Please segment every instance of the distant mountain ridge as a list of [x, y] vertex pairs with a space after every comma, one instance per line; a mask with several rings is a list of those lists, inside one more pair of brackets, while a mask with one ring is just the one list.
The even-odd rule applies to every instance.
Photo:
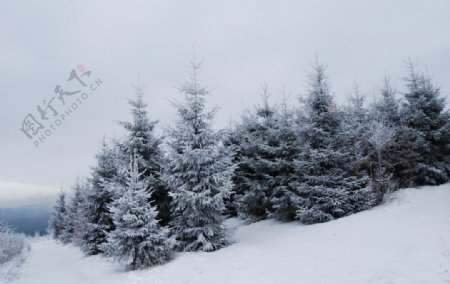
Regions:
[[0, 221], [9, 225], [14, 231], [28, 235], [34, 235], [36, 234], [43, 235], [47, 233], [48, 223], [51, 215], [52, 209], [52, 205], [49, 203], [40, 203], [38, 204], [27, 205], [8, 208], [0, 208]]

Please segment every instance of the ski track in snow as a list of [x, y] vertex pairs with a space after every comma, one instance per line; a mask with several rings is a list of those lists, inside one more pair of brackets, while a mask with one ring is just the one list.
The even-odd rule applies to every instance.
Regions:
[[386, 204], [367, 211], [327, 223], [306, 226], [293, 222], [284, 224], [270, 220], [247, 225], [235, 219], [228, 220], [231, 227], [236, 227], [234, 234], [235, 243], [228, 247], [212, 253], [180, 253], [170, 263], [145, 270], [128, 272], [120, 265], [111, 263], [98, 256], [84, 257], [77, 247], [60, 245], [49, 239], [39, 239], [32, 241], [30, 255], [23, 267], [21, 277], [12, 283], [44, 284], [103, 283], [257, 283], [378, 283], [432, 284], [450, 283], [450, 184], [437, 187], [425, 187], [400, 191]]

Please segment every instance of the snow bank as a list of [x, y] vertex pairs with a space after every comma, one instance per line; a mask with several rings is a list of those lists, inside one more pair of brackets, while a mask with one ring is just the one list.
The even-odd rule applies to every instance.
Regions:
[[25, 260], [29, 250], [29, 246], [26, 240], [24, 235], [13, 233], [10, 229], [5, 227], [0, 224], [0, 281], [4, 282], [11, 281], [18, 277], [19, 277], [22, 265]]
[[97, 256], [85, 258], [77, 248], [70, 246], [62, 246], [49, 239], [33, 241], [31, 256], [25, 265], [24, 275], [14, 283], [70, 284], [75, 283], [251, 283], [401, 283], [409, 284], [422, 283], [450, 283], [450, 184], [437, 187], [425, 187], [418, 189], [409, 189], [396, 193], [391, 201], [379, 207], [328, 223], [306, 226], [295, 223], [284, 224], [273, 221], [265, 221], [245, 226], [237, 220], [230, 220], [230, 224], [235, 227], [236, 244], [212, 253], [180, 253], [175, 260], [165, 265], [142, 271], [126, 272], [118, 265], [109, 263]]

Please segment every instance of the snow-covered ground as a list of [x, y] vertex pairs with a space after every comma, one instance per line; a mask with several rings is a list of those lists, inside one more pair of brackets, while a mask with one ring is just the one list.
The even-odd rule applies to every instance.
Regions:
[[23, 248], [21, 252], [17, 255], [15, 255], [12, 259], [5, 263], [0, 263], [0, 284], [3, 280], [3, 282], [10, 282], [21, 277], [21, 273], [22, 267], [26, 260], [29, 254], [29, 247], [27, 243], [25, 243]]
[[234, 236], [236, 243], [224, 249], [210, 253], [180, 253], [172, 263], [142, 271], [126, 272], [118, 265], [112, 264], [97, 256], [85, 258], [76, 247], [59, 245], [49, 239], [32, 240], [31, 254], [24, 265], [21, 278], [13, 283], [69, 284], [74, 283], [255, 283], [402, 283], [410, 284], [417, 283], [450, 283], [450, 185], [404, 190], [395, 195], [394, 199], [385, 204], [374, 209], [328, 223], [306, 226], [295, 223], [284, 224], [272, 221], [265, 221], [249, 225], [240, 224], [238, 220], [229, 220], [235, 228]]

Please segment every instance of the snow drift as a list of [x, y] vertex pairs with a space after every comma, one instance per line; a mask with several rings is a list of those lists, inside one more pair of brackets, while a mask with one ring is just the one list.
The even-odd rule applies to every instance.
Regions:
[[21, 278], [13, 283], [66, 283], [268, 283], [403, 283], [407, 284], [420, 283], [450, 283], [450, 185], [403, 190], [394, 194], [393, 198], [385, 204], [364, 212], [326, 223], [306, 226], [295, 222], [285, 223], [266, 221], [245, 225], [235, 219], [229, 220], [228, 224], [234, 228], [234, 237], [236, 241], [233, 245], [211, 253], [180, 253], [173, 262], [146, 270], [127, 272], [120, 266], [108, 262], [98, 256], [85, 258], [78, 249], [70, 245], [62, 246], [49, 239], [39, 239], [32, 242], [31, 254], [24, 267]]

